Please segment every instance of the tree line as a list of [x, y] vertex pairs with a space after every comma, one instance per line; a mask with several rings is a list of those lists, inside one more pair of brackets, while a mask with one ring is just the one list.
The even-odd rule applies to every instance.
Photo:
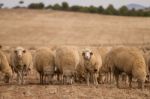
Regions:
[[[139, 10], [137, 10], [133, 8], [134, 9], [129, 9], [125, 6], [123, 6], [118, 9], [117, 9], [111, 4], [106, 8], [105, 8], [102, 6], [97, 7], [93, 6], [81, 6], [77, 5], [69, 6], [70, 5], [66, 2], [62, 2], [61, 4], [57, 4], [45, 6], [43, 3], [33, 3], [29, 4], [27, 8], [32, 9], [51, 9], [56, 10], [71, 11], [78, 12], [93, 13], [101, 14], [110, 15], [126, 16], [148, 16], [146, 17], [150, 16], [150, 9], [149, 11], [145, 11], [141, 9]], [[18, 2], [21, 4], [24, 2]], [[19, 8], [17, 7], [19, 6], [15, 7], [13, 8]]]
[[57, 4], [45, 6], [43, 3], [33, 3], [28, 6], [29, 9], [49, 9], [58, 10], [69, 11], [80, 12], [91, 13], [95, 13], [109, 15], [127, 16], [150, 16], [150, 11], [138, 10], [134, 9], [134, 8], [130, 10], [125, 6], [123, 6], [118, 9], [117, 9], [112, 5], [110, 4], [107, 8], [103, 8], [103, 6], [96, 7], [94, 6], [81, 6], [77, 5], [69, 6], [70, 5], [66, 2], [62, 2], [62, 4]]

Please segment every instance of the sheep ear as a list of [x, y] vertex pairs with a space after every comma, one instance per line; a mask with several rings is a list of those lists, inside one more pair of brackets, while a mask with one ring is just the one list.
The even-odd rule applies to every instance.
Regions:
[[23, 50], [23, 53], [26, 53], [26, 50]]
[[90, 52], [90, 55], [93, 55], [93, 52]]
[[84, 53], [83, 51], [82, 56], [85, 56], [85, 52]]
[[14, 53], [17, 53], [17, 50], [14, 50]]
[[0, 45], [0, 49], [2, 49], [2, 45]]

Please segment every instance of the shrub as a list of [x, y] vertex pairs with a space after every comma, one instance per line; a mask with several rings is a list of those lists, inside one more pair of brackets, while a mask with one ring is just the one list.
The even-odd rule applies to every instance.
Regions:
[[27, 7], [30, 9], [43, 9], [45, 5], [42, 3], [32, 3]]
[[119, 10], [119, 15], [123, 15], [127, 16], [128, 14], [128, 8], [126, 6], [122, 6]]
[[62, 10], [68, 10], [69, 8], [69, 6], [67, 2], [62, 2]]
[[61, 6], [59, 4], [55, 4], [56, 5], [52, 6], [52, 9], [57, 10], [61, 10]]

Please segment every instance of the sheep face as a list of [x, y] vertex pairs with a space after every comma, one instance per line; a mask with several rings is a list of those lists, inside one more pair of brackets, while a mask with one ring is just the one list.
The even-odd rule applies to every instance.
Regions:
[[87, 51], [83, 51], [82, 54], [83, 58], [86, 60], [90, 60], [93, 54], [93, 52], [89, 50], [85, 50]]
[[14, 51], [16, 55], [20, 60], [25, 52], [26, 54], [26, 50], [24, 48], [18, 47], [18, 49], [17, 47], [15, 51]]

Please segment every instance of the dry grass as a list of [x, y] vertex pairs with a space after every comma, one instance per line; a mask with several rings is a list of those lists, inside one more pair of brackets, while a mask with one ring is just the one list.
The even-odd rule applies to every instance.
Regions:
[[65, 12], [46, 10], [29, 10], [25, 9], [15, 10], [10, 10], [4, 9], [6, 10], [0, 10], [0, 42], [5, 45], [42, 45], [57, 44], [90, 45], [111, 44], [133, 44], [150, 43], [150, 18], [138, 17], [127, 17], [113, 16], [109, 16], [94, 14], [77, 13], [69, 12]]

